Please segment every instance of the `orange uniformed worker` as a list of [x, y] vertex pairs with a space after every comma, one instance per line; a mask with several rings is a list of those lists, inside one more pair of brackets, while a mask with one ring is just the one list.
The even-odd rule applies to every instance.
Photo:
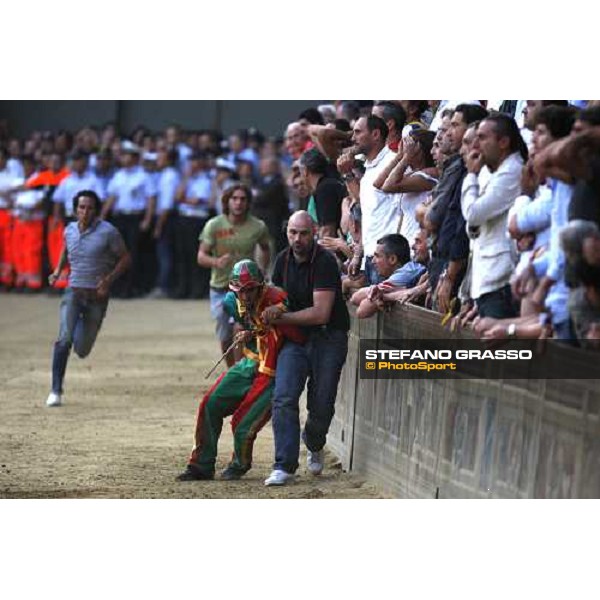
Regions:
[[25, 291], [39, 291], [42, 287], [42, 258], [44, 238], [44, 224], [45, 214], [43, 206], [44, 190], [40, 187], [29, 187], [29, 182], [36, 177], [33, 156], [23, 156], [24, 180], [17, 180], [18, 185], [13, 192], [13, 207], [14, 225], [12, 237], [12, 257], [14, 273], [14, 286]]
[[[38, 173], [26, 180], [25, 186], [30, 189], [42, 191], [46, 205], [50, 204], [54, 191], [63, 180], [68, 176], [70, 172], [64, 165], [64, 159], [62, 155], [55, 153], [50, 156], [50, 161], [49, 168]], [[63, 220], [53, 215], [50, 215], [47, 223], [46, 240], [48, 259], [51, 271], [55, 270], [59, 262], [63, 245], [64, 228], [64, 224]], [[64, 273], [54, 287], [64, 290], [67, 286], [68, 269], [65, 269]], [[47, 205], [43, 210], [47, 211]]]

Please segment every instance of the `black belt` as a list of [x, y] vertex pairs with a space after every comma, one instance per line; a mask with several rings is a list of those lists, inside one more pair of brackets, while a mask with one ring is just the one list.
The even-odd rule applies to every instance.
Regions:
[[[75, 295], [88, 300], [99, 300], [97, 293], [97, 288], [85, 288], [71, 287], [71, 289]], [[104, 300], [104, 298], [101, 299]]]

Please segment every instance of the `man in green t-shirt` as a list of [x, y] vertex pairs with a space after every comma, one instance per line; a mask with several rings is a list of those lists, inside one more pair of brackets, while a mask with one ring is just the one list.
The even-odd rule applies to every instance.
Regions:
[[[231, 345], [233, 338], [233, 322], [223, 309], [223, 301], [227, 293], [231, 269], [235, 263], [243, 259], [254, 259], [255, 249], [258, 244], [260, 251], [259, 264], [265, 273], [270, 263], [270, 249], [268, 228], [265, 223], [249, 214], [252, 192], [247, 186], [239, 184], [230, 187], [223, 193], [222, 200], [223, 214], [213, 218], [207, 222], [200, 236], [200, 245], [197, 258], [200, 266], [211, 268], [210, 291], [211, 314], [216, 321], [216, 331], [223, 353]], [[232, 352], [226, 358], [228, 366], [232, 366], [235, 360]]]

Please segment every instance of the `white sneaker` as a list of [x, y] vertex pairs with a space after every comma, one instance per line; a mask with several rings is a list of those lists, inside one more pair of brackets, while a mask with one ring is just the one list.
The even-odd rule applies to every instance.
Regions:
[[265, 481], [264, 484], [266, 486], [281, 486], [285, 485], [293, 480], [294, 475], [287, 472], [279, 469], [275, 469]]
[[314, 452], [307, 450], [307, 466], [308, 470], [312, 475], [317, 476], [321, 474], [323, 470], [324, 466], [324, 451], [322, 450]]
[[59, 393], [51, 392], [48, 397], [46, 401], [46, 405], [50, 407], [57, 406], [61, 406], [62, 402], [62, 395]]

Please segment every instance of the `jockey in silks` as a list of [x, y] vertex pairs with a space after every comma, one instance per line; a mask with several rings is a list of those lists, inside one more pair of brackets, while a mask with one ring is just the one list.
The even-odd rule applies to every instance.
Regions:
[[214, 478], [218, 442], [224, 418], [232, 414], [231, 425], [234, 438], [234, 450], [230, 463], [221, 475], [222, 480], [238, 480], [251, 468], [253, 444], [260, 429], [269, 421], [271, 414], [271, 404], [277, 356], [285, 337], [301, 344], [305, 336], [296, 326], [282, 325], [265, 327], [260, 317], [264, 309], [275, 304], [287, 310], [287, 293], [279, 288], [265, 283], [263, 275], [255, 262], [251, 260], [242, 260], [234, 265], [229, 286], [231, 291], [227, 293], [224, 302], [225, 311], [245, 328], [236, 335], [237, 342], [245, 342], [243, 358], [221, 375], [203, 398], [198, 408], [195, 435], [195, 443], [185, 471], [176, 478], [180, 481], [199, 480], [209, 480]]

